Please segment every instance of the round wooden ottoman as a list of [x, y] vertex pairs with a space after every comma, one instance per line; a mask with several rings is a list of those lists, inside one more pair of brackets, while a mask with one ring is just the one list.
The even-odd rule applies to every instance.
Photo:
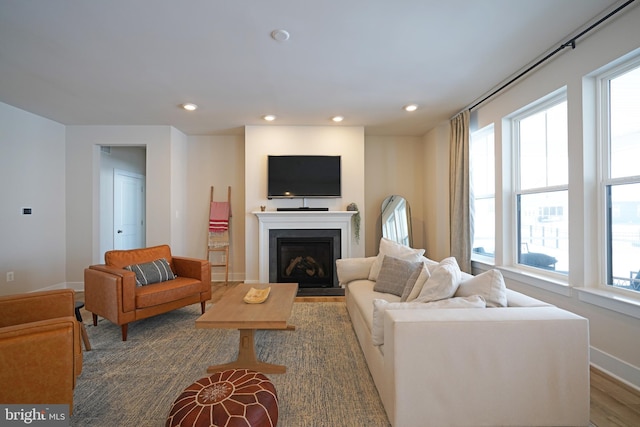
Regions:
[[244, 369], [232, 369], [210, 375], [200, 379], [186, 388], [173, 404], [166, 422], [166, 427], [276, 427], [278, 418], [278, 403], [276, 390], [271, 381], [264, 375], [258, 372]]

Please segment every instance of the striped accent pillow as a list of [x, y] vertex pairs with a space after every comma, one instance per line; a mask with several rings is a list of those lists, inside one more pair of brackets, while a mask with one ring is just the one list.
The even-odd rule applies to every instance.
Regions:
[[160, 259], [151, 262], [126, 266], [124, 269], [134, 272], [136, 276], [136, 286], [142, 286], [162, 282], [174, 279], [177, 277], [173, 272], [168, 262], [164, 257]]

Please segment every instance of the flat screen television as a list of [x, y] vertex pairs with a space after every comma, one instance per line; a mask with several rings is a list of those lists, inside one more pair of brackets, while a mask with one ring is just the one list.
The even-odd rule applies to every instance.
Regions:
[[341, 156], [313, 155], [284, 155], [280, 156], [270, 155], [268, 159], [268, 184], [267, 195], [268, 199], [279, 198], [336, 198], [341, 197]]

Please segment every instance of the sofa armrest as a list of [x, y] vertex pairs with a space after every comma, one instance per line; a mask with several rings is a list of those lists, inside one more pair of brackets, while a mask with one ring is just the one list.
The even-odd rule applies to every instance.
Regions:
[[589, 425], [589, 341], [588, 320], [555, 307], [528, 307], [523, 308], [455, 309], [396, 311], [390, 310], [385, 313], [384, 371], [386, 376], [383, 399], [393, 426], [435, 425]]
[[74, 315], [0, 328], [0, 398], [0, 402], [7, 403], [59, 404], [68, 403], [72, 411], [73, 393], [77, 377], [82, 371], [82, 352], [80, 341], [80, 326]]
[[371, 256], [373, 257], [359, 258], [344, 258], [336, 260], [336, 271], [339, 283], [343, 286], [352, 281], [357, 280], [368, 279], [371, 268], [374, 262], [377, 258], [377, 256]]
[[74, 291], [70, 289], [55, 290], [4, 296], [0, 298], [0, 327], [15, 325], [49, 319], [68, 316], [74, 316]]
[[211, 271], [210, 262], [206, 260], [193, 258], [172, 256], [172, 262], [174, 270], [177, 276], [192, 278], [210, 284], [211, 280], [210, 279]]
[[[84, 270], [85, 306], [87, 310], [93, 313], [99, 313], [110, 320], [117, 319], [119, 313], [131, 312], [135, 310], [135, 290], [136, 286], [135, 273], [123, 269], [101, 265], [93, 265]], [[113, 304], [117, 301], [117, 305]]]

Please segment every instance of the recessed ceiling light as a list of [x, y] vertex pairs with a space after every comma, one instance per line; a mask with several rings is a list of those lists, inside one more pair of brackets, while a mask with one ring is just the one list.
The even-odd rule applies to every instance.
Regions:
[[198, 108], [196, 104], [190, 103], [184, 103], [186, 104], [182, 104], [182, 108], [188, 111], [193, 111], [197, 109]]
[[403, 109], [408, 112], [412, 112], [417, 110], [418, 109], [418, 105], [414, 104], [410, 104], [405, 106], [404, 105]]
[[275, 40], [280, 42], [287, 41], [290, 37], [290, 35], [288, 31], [281, 29], [276, 29], [271, 32], [271, 37]]
[[264, 115], [262, 118], [267, 121], [274, 121], [276, 118], [276, 116], [272, 114], [267, 114], [269, 115]]
[[335, 122], [340, 122], [344, 120], [344, 117], [342, 116], [333, 116], [331, 120]]

